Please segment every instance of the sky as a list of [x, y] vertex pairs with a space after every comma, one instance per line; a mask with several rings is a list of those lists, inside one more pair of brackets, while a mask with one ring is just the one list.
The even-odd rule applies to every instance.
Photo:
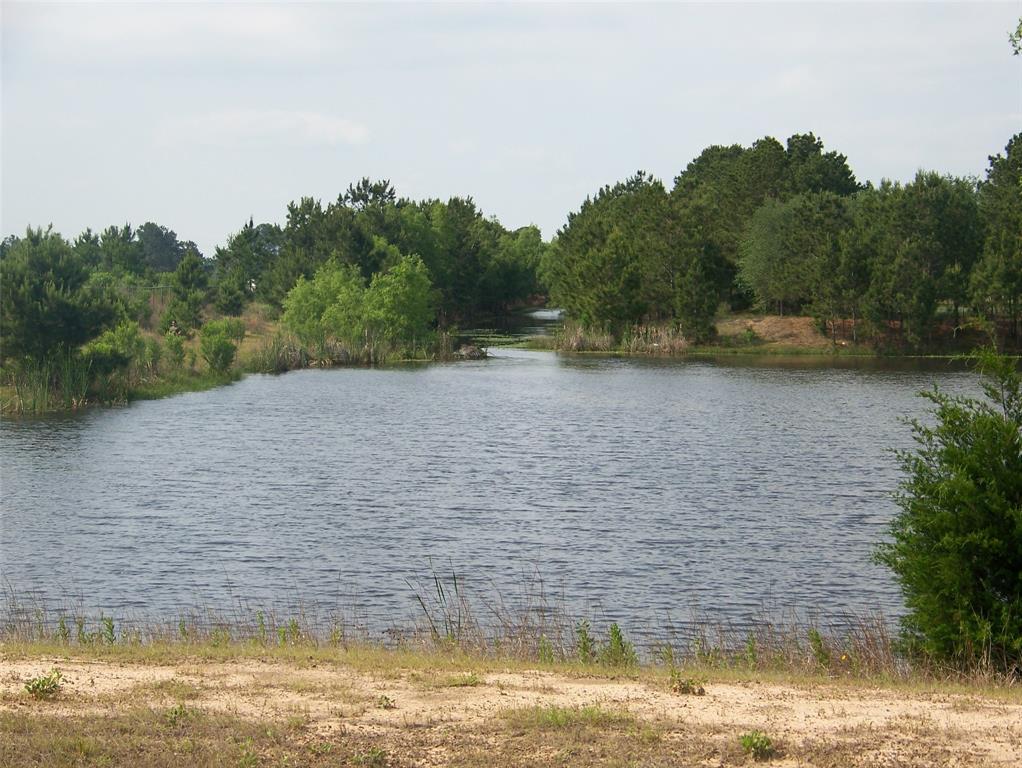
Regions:
[[71, 240], [87, 227], [154, 221], [195, 242], [208, 257], [249, 219], [285, 223], [287, 203], [308, 195], [329, 203], [362, 176], [390, 179], [400, 196], [417, 199], [467, 196], [510, 229], [535, 223], [549, 239], [588, 195], [643, 168], [671, 185], [675, 176], [706, 147], [814, 131], [828, 149], [844, 153], [859, 181], [910, 180], [919, 168], [982, 178], [989, 161], [1022, 126], [1022, 57], [1013, 57], [1007, 37], [1022, 15], [1022, 0], [1002, 3], [578, 4], [17, 3], [4, 1], [0, 9], [2, 84], [0, 128], [0, 232], [5, 235], [49, 224]]

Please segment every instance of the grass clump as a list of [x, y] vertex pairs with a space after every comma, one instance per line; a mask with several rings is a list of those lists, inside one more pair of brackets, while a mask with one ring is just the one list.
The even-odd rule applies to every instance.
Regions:
[[438, 684], [441, 687], [451, 687], [455, 688], [462, 687], [473, 687], [481, 685], [483, 681], [479, 676], [474, 673], [466, 673], [464, 674], [454, 675], [440, 680]]
[[605, 709], [598, 705], [590, 705], [582, 707], [565, 707], [556, 705], [536, 706], [510, 710], [505, 714], [511, 725], [523, 729], [551, 730], [582, 727], [609, 728], [630, 726], [635, 724], [635, 717], [626, 711]]
[[681, 695], [690, 695], [703, 696], [706, 692], [704, 686], [701, 681], [693, 677], [686, 677], [682, 675], [681, 671], [675, 668], [671, 668], [669, 682], [671, 692]]
[[354, 756], [354, 761], [355, 765], [367, 768], [386, 768], [390, 763], [387, 754], [383, 749], [372, 747], [365, 751]]
[[26, 691], [35, 698], [41, 700], [48, 700], [57, 696], [61, 689], [62, 683], [62, 674], [58, 669], [54, 668], [49, 673], [32, 678], [24, 686]]
[[758, 730], [754, 730], [740, 736], [740, 742], [744, 752], [752, 756], [754, 760], [761, 761], [769, 760], [777, 755], [777, 750], [771, 738], [763, 732]]

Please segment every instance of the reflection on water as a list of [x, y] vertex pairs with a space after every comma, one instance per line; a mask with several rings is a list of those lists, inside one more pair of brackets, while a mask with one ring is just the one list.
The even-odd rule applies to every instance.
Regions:
[[822, 367], [817, 360], [663, 360], [573, 356], [495, 348], [487, 361], [383, 369], [306, 370], [279, 376], [252, 376], [225, 388], [54, 419], [6, 420], [0, 426], [1, 503], [0, 572], [16, 591], [57, 602], [78, 596], [95, 611], [164, 617], [187, 605], [223, 606], [240, 596], [263, 605], [298, 599], [329, 607], [355, 594], [367, 620], [378, 627], [411, 617], [417, 608], [407, 583], [427, 574], [429, 560], [455, 569], [475, 590], [513, 592], [525, 574], [539, 572], [550, 594], [572, 612], [590, 611], [631, 628], [656, 626], [697, 609], [706, 617], [741, 621], [765, 606], [831, 614], [879, 609], [890, 615], [900, 612], [900, 598], [888, 574], [869, 560], [895, 508], [888, 497], [899, 479], [890, 449], [912, 446], [903, 418], [926, 410], [916, 392], [937, 382], [950, 391], [975, 391], [973, 376], [930, 361], [895, 370], [876, 362]]

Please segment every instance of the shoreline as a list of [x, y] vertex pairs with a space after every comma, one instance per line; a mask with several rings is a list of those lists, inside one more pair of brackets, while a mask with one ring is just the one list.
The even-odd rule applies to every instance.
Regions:
[[[570, 356], [627, 358], [639, 360], [673, 359], [678, 360], [735, 359], [760, 360], [767, 364], [788, 358], [826, 365], [845, 362], [908, 363], [926, 361], [961, 361], [969, 352], [887, 353], [861, 345], [843, 346], [820, 334], [807, 316], [782, 318], [769, 315], [737, 315], [721, 318], [717, 323], [722, 343], [689, 346], [680, 344], [665, 352], [655, 344], [632, 350], [621, 345], [597, 349], [558, 349], [559, 339], [556, 335], [536, 335], [515, 339], [513, 335], [486, 332], [464, 335], [467, 342], [485, 348], [503, 348], [550, 352]], [[189, 392], [199, 392], [234, 383], [251, 373], [273, 374], [314, 368], [381, 367], [362, 363], [325, 364], [311, 359], [304, 364], [275, 369], [267, 357], [279, 328], [277, 323], [256, 312], [248, 322], [249, 330], [239, 347], [237, 364], [225, 374], [217, 375], [196, 367], [165, 372], [131, 387], [123, 397], [110, 401], [91, 400], [68, 407], [33, 409], [20, 405], [12, 385], [0, 385], [0, 415], [7, 417], [39, 416], [72, 413], [97, 407], [109, 407], [144, 400], [159, 399]], [[455, 355], [448, 359], [403, 359], [386, 362], [385, 366], [460, 361]], [[509, 343], [492, 343], [504, 337]], [[748, 343], [749, 333], [757, 340]]]

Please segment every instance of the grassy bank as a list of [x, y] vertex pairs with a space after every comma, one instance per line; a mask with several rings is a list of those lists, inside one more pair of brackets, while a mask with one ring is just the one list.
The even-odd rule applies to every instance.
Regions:
[[302, 605], [278, 613], [237, 606], [233, 610], [193, 612], [158, 622], [130, 622], [73, 609], [22, 604], [10, 593], [0, 609], [0, 766], [85, 765], [373, 766], [748, 765], [767, 759], [781, 765], [872, 766], [897, 757], [898, 766], [1012, 765], [1022, 758], [1022, 690], [1016, 677], [981, 668], [957, 669], [903, 657], [880, 616], [836, 625], [762, 620], [749, 627], [691, 623], [684, 634], [668, 630], [639, 647], [625, 627], [572, 617], [543, 601], [541, 586], [493, 603], [472, 600], [458, 579], [433, 573], [433, 589], [415, 589], [419, 620], [372, 635], [357, 623]]
[[233, 364], [226, 370], [214, 370], [204, 358], [200, 330], [179, 339], [178, 359], [172, 359], [166, 338], [151, 330], [140, 331], [141, 343], [148, 356], [144, 359], [135, 359], [119, 370], [99, 377], [79, 360], [71, 377], [49, 365], [32, 369], [10, 368], [0, 373], [0, 414], [40, 414], [72, 411], [91, 406], [125, 403], [136, 400], [160, 398], [191, 391], [202, 391], [234, 382], [247, 373], [280, 373], [300, 368], [350, 365], [361, 366], [452, 357], [452, 337], [441, 333], [431, 355], [420, 347], [411, 355], [402, 350], [378, 347], [354, 350], [337, 345], [315, 350], [306, 349], [293, 335], [283, 330], [274, 314], [265, 305], [251, 304], [238, 320], [244, 335], [234, 341], [236, 348]]

